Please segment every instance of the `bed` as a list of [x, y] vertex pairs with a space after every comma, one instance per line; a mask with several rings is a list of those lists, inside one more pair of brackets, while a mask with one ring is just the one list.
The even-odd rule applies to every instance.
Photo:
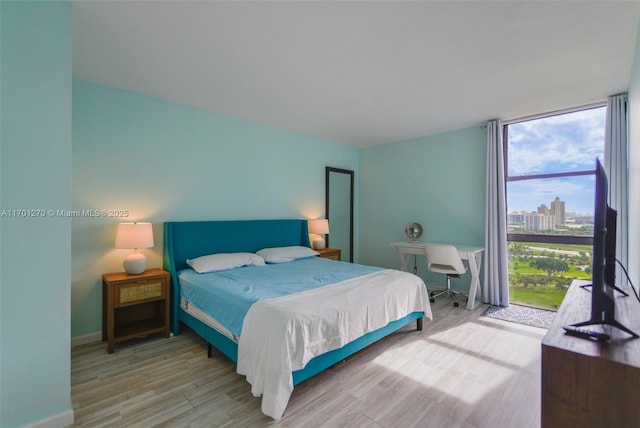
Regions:
[[[356, 265], [306, 255], [305, 250], [311, 253], [307, 221], [298, 219], [252, 220], [165, 222], [164, 227], [164, 268], [171, 273], [171, 329], [177, 336], [183, 323], [201, 336], [204, 340], [236, 363], [238, 373], [245, 376], [252, 387], [252, 394], [262, 397], [262, 411], [276, 420], [282, 417], [294, 386], [330, 367], [395, 331], [416, 321], [417, 330], [422, 330], [423, 317], [432, 318], [425, 285], [417, 276], [401, 271]], [[262, 254], [269, 263], [253, 263], [233, 269], [196, 273], [194, 262], [211, 256], [220, 257], [239, 253]], [[282, 263], [259, 250], [301, 250], [305, 256]], [[224, 294], [227, 289], [242, 289], [251, 293], [249, 304]], [[230, 309], [238, 307], [239, 315]]]

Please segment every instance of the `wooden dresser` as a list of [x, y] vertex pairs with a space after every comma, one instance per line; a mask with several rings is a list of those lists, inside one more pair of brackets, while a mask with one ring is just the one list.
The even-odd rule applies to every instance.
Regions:
[[[593, 326], [588, 329], [606, 332], [612, 336], [607, 343], [566, 335], [562, 327], [589, 319], [591, 296], [589, 289], [579, 288], [586, 281], [574, 281], [569, 290], [551, 327], [542, 342], [542, 409], [541, 428], [558, 427], [640, 427], [640, 339], [630, 339], [629, 335], [612, 327]], [[616, 319], [636, 333], [640, 332], [640, 303], [633, 294], [626, 298], [616, 292]]]

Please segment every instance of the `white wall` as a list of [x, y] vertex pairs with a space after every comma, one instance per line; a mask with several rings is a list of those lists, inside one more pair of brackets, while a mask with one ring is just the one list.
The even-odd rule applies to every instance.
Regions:
[[[70, 396], [70, 221], [48, 215], [49, 209], [69, 209], [71, 204], [71, 84], [72, 48], [71, 3], [67, 2], [1, 1], [0, 5], [1, 47], [1, 116], [0, 219], [1, 246], [0, 268], [0, 427], [20, 426], [40, 421], [51, 427], [64, 426], [74, 422]], [[25, 217], [28, 209], [45, 211], [45, 218], [40, 211], [29, 212], [37, 217]]]

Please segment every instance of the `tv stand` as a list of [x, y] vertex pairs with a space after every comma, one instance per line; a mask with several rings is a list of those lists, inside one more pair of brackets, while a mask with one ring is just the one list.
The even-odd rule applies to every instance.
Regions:
[[[591, 295], [580, 287], [588, 282], [575, 280], [572, 284], [552, 324], [542, 342], [541, 427], [630, 427], [640, 426], [640, 354], [640, 340], [634, 340], [626, 333], [613, 327], [598, 325], [592, 328], [610, 335], [609, 341], [587, 340], [564, 333], [564, 327], [590, 317]], [[633, 331], [640, 331], [640, 305], [636, 300], [619, 296], [616, 300], [616, 317]]]
[[[614, 327], [622, 331], [627, 333], [634, 338], [639, 338], [640, 336], [630, 329], [625, 326], [612, 316], [602, 320], [596, 319], [592, 312], [590, 320], [585, 321], [571, 324], [570, 326], [576, 328], [586, 327], [593, 326], [609, 326]], [[614, 284], [611, 288], [616, 291], [623, 295], [623, 297], [629, 297], [629, 294], [622, 290]], [[593, 285], [591, 284], [583, 284], [578, 286], [584, 290], [586, 290]], [[616, 302], [616, 306], [620, 306], [620, 303]]]
[[[628, 298], [629, 294], [625, 292], [625, 291], [614, 285], [615, 286], [611, 286], [614, 290], [618, 292], [624, 296]], [[590, 283], [586, 284], [580, 285], [580, 287], [586, 290], [588, 288], [593, 286], [591, 285], [593, 284]]]
[[571, 324], [571, 326], [576, 327], [601, 326], [609, 326], [614, 327], [620, 330], [629, 334], [634, 339], [640, 336], [616, 320], [600, 321], [591, 319], [587, 321]]

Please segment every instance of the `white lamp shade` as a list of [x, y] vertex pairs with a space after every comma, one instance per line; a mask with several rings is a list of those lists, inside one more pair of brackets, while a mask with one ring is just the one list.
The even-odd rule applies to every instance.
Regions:
[[329, 224], [327, 219], [315, 219], [313, 220], [309, 220], [308, 225], [309, 223], [309, 233], [320, 235], [329, 234]]
[[149, 248], [154, 246], [152, 223], [119, 223], [117, 229], [115, 247], [121, 249], [130, 249]]

